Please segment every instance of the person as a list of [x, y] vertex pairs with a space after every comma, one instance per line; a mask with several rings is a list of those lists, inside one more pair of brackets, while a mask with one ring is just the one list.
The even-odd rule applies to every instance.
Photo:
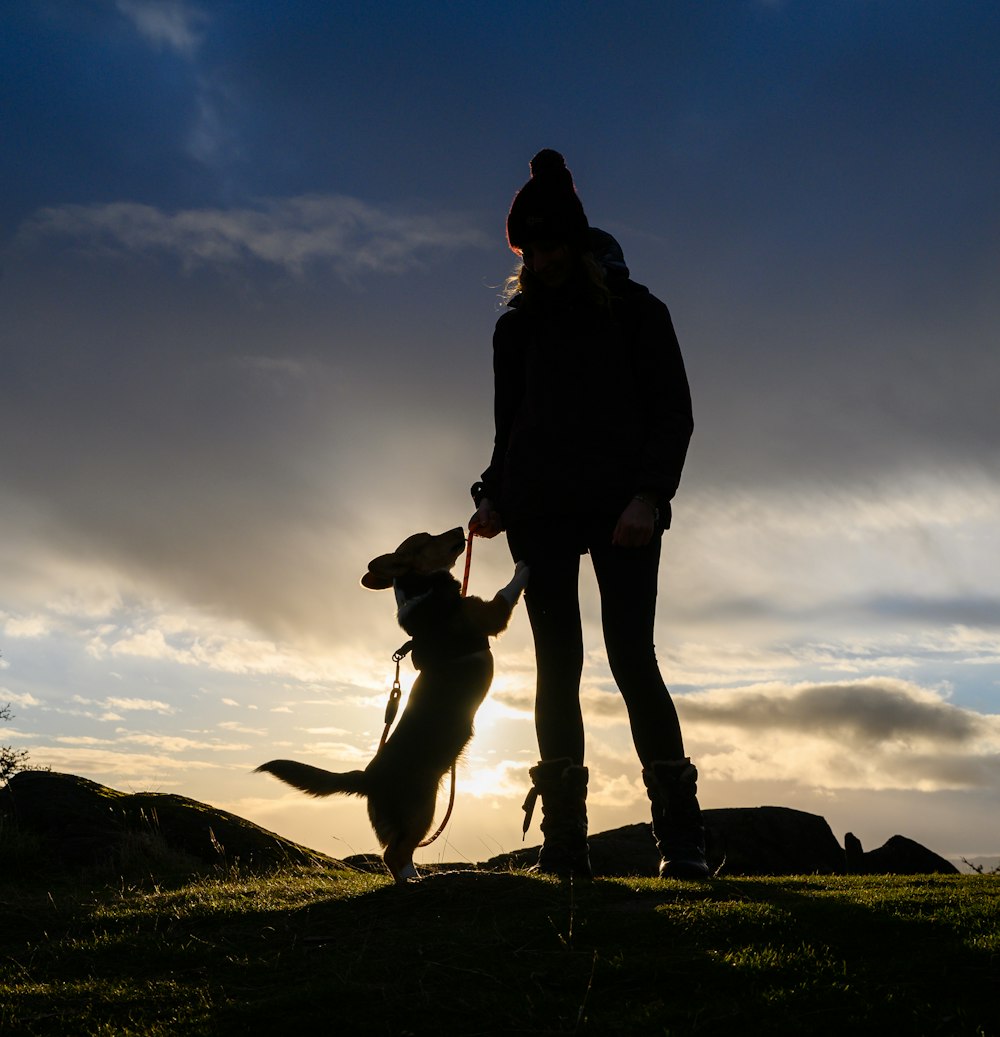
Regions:
[[490, 538], [505, 530], [514, 561], [526, 560], [532, 573], [524, 595], [537, 657], [535, 720], [540, 760], [530, 771], [532, 786], [525, 804], [525, 832], [537, 798], [541, 797], [543, 842], [536, 869], [561, 876], [591, 874], [587, 836], [585, 743], [580, 691], [584, 652], [578, 586], [581, 555], [590, 554], [599, 589], [603, 630], [609, 666], [625, 702], [651, 808], [653, 834], [661, 856], [660, 875], [697, 879], [708, 876], [695, 768], [685, 753], [676, 710], [658, 668], [652, 639], [662, 532], [670, 525], [671, 509], [693, 428], [690, 394], [683, 361], [667, 307], [632, 279], [617, 241], [589, 223], [562, 154], [547, 148], [531, 159], [529, 180], [515, 195], [506, 222], [508, 245], [522, 259], [515, 290], [494, 333], [495, 442], [489, 465], [471, 491], [477, 508], [468, 525], [472, 534]]

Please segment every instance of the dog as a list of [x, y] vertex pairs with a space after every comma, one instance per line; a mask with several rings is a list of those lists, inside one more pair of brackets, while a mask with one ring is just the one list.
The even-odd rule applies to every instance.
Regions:
[[518, 561], [512, 580], [491, 601], [461, 595], [461, 586], [450, 572], [467, 544], [461, 527], [436, 535], [420, 532], [405, 539], [394, 552], [374, 558], [360, 583], [369, 590], [395, 589], [398, 623], [411, 638], [413, 666], [419, 671], [396, 729], [365, 770], [336, 773], [289, 760], [273, 760], [257, 768], [316, 798], [337, 793], [366, 797], [370, 822], [384, 852], [383, 861], [397, 883], [419, 880], [411, 857], [432, 826], [438, 787], [472, 737], [474, 718], [492, 683], [493, 661], [488, 638], [504, 631], [529, 576], [528, 566]]

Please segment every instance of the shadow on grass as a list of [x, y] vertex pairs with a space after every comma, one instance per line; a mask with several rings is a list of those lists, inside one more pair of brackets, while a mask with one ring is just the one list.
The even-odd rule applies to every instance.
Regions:
[[581, 1033], [608, 1035], [893, 1032], [924, 1034], [990, 1033], [996, 1020], [990, 979], [996, 960], [997, 881], [987, 878], [879, 880], [839, 879], [716, 880], [703, 885], [622, 878], [564, 885], [529, 875], [466, 871], [431, 875], [418, 885], [399, 889], [380, 877], [342, 872], [195, 882], [180, 889], [124, 892], [93, 901], [51, 905], [32, 936], [20, 929], [17, 950], [5, 936], [0, 942], [8, 976], [0, 1025], [17, 1023], [16, 1033], [229, 1034], [324, 1032], [363, 1034], [531, 1035]]
[[[1000, 882], [934, 876], [826, 877], [761, 880], [743, 879], [729, 886], [740, 904], [748, 906], [749, 924], [741, 926], [738, 911], [714, 912], [712, 926], [731, 943], [721, 959], [757, 984], [758, 998], [776, 1008], [785, 1004], [811, 1032], [834, 1033], [848, 1024], [861, 1033], [954, 1034], [1000, 1034], [1000, 1010], [997, 1006], [997, 966], [1000, 944]], [[722, 894], [728, 884], [719, 882], [715, 894]]]

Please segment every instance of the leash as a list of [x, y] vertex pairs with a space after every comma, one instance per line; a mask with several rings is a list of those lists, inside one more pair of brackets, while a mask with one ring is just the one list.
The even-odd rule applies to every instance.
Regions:
[[466, 553], [464, 571], [460, 594], [462, 598], [466, 596], [469, 582], [471, 563], [473, 540], [474, 534], [470, 531], [467, 541]]
[[[391, 657], [395, 663], [395, 675], [385, 713], [384, 721], [385, 725], [376, 755], [383, 749], [396, 716], [401, 696], [400, 676], [400, 663], [412, 648], [413, 643], [411, 639], [403, 645]], [[426, 839], [418, 844], [418, 849], [432, 844], [442, 834], [448, 823], [452, 814], [456, 795], [456, 782], [457, 762], [452, 763], [451, 772], [449, 802], [443, 819], [434, 833]], [[470, 577], [473, 535], [470, 531], [467, 541], [464, 571], [460, 594], [462, 598], [466, 596]]]
[[384, 728], [376, 754], [381, 752], [387, 740], [391, 726], [395, 719], [401, 697], [400, 674], [400, 663], [412, 648], [412, 641], [408, 641], [393, 654], [392, 658], [395, 663], [395, 675], [386, 708], [384, 719]]

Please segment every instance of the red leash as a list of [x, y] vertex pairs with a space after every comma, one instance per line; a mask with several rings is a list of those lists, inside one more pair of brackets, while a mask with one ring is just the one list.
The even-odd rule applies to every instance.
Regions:
[[464, 573], [460, 592], [462, 597], [466, 597], [470, 574], [472, 552], [473, 540], [474, 535], [470, 532], [467, 541], [467, 545], [465, 561]]
[[[385, 714], [385, 725], [377, 752], [381, 751], [385, 744], [392, 724], [395, 718], [401, 696], [399, 674], [400, 662], [409, 650], [409, 643], [392, 655], [396, 665], [395, 676]], [[456, 776], [457, 764], [453, 763], [451, 769], [450, 795], [445, 815], [435, 833], [418, 844], [418, 848], [430, 845], [442, 834], [450, 819], [454, 807], [456, 792]], [[468, 585], [470, 576], [473, 536], [470, 531], [467, 541], [464, 572], [460, 592], [462, 597], [467, 596]]]

